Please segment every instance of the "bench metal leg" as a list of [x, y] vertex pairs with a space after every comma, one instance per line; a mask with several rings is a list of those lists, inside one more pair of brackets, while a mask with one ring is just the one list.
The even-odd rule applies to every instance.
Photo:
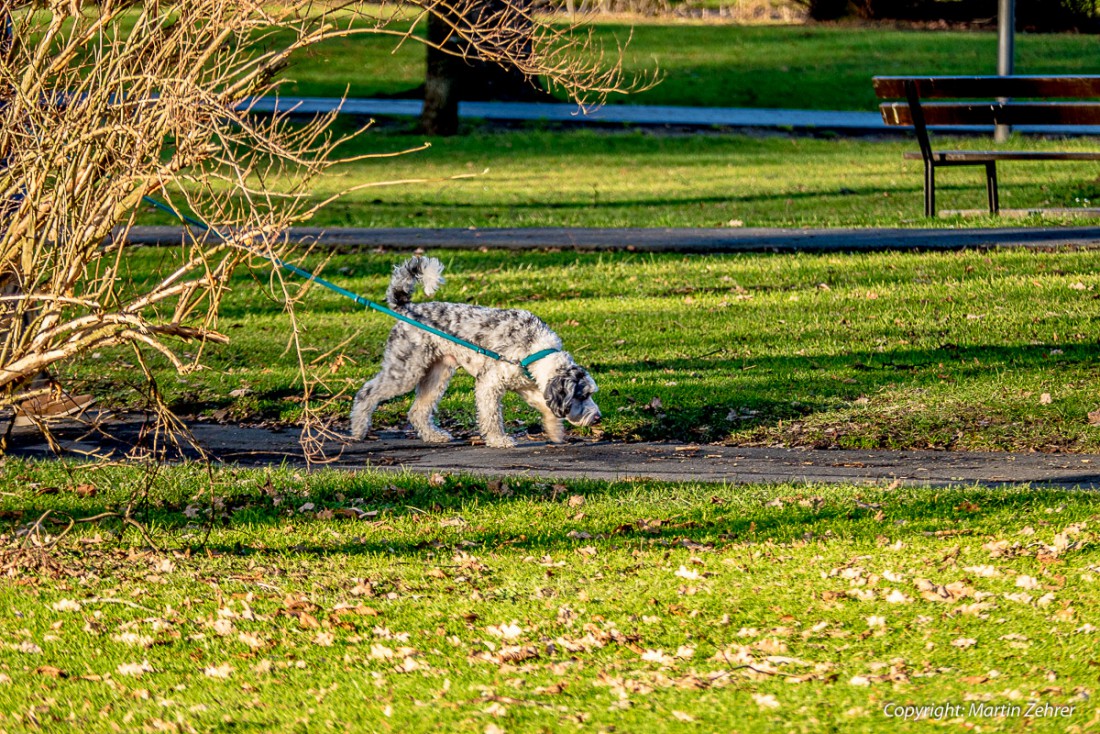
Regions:
[[999, 214], [999, 198], [997, 181], [996, 164], [995, 160], [985, 163], [988, 200], [989, 210], [991, 214]]
[[934, 165], [929, 161], [925, 161], [924, 191], [925, 197], [925, 217], [935, 217], [935, 182]]

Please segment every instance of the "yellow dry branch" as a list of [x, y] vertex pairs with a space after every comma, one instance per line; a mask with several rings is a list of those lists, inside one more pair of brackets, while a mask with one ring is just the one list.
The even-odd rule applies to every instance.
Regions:
[[[390, 6], [293, 0], [269, 4], [252, 0], [105, 0], [95, 3], [0, 0], [0, 29], [10, 21], [11, 35], [0, 46], [0, 408], [26, 398], [29, 380], [51, 366], [106, 346], [126, 344], [163, 355], [179, 371], [196, 368], [206, 342], [226, 339], [215, 331], [220, 300], [235, 269], [294, 257], [282, 234], [293, 224], [309, 219], [317, 209], [304, 195], [313, 180], [341, 162], [339, 146], [365, 129], [343, 136], [333, 133], [334, 114], [297, 122], [284, 115], [253, 115], [242, 107], [250, 99], [278, 91], [277, 75], [297, 52], [329, 38], [372, 33], [425, 42], [407, 27], [407, 17], [435, 13], [462, 42], [450, 48], [513, 67], [568, 91], [577, 102], [594, 103], [622, 86], [618, 52], [603, 56], [584, 32], [532, 14], [525, 3], [494, 3], [490, 14], [475, 0], [422, 0]], [[124, 275], [128, 235], [141, 200], [153, 194], [213, 225], [219, 236], [186, 238], [175, 252], [177, 267], [159, 282], [133, 283]], [[300, 286], [282, 282], [281, 297], [293, 312]], [[185, 356], [181, 342], [198, 340], [200, 348]], [[311, 380], [305, 360], [299, 360], [307, 393]]]

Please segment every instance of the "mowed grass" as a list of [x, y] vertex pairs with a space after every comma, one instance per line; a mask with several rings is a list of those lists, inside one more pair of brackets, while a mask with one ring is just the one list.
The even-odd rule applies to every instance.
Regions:
[[[46, 510], [45, 530], [60, 533], [66, 519], [118, 508], [144, 483], [137, 468], [82, 470], [60, 463], [27, 464], [9, 460], [0, 467], [5, 572], [0, 627], [0, 727], [3, 731], [405, 731], [410, 732], [689, 731], [918, 731], [929, 726], [886, 716], [887, 705], [953, 704], [962, 708], [942, 723], [987, 731], [1086, 731], [1096, 719], [1094, 660], [1100, 597], [1095, 494], [1025, 488], [928, 490], [806, 486], [741, 487], [573, 482], [553, 486], [521, 478], [504, 483], [441, 475], [435, 478], [359, 473], [220, 470], [180, 467], [163, 470], [142, 511], [159, 551], [111, 519], [79, 526], [48, 554], [14, 553], [26, 528]], [[1025, 718], [1031, 704], [1065, 708], [1062, 718]]]
[[[1088, 413], [1100, 409], [1097, 394], [1100, 278], [1092, 251], [1029, 252], [1016, 250], [941, 254], [729, 255], [704, 256], [538, 252], [438, 252], [449, 278], [438, 299], [534, 311], [561, 335], [567, 349], [594, 374], [603, 415], [602, 436], [616, 440], [669, 439], [755, 445], [983, 450], [1100, 451], [1100, 426], [1090, 425]], [[231, 338], [230, 345], [206, 347], [205, 369], [182, 377], [154, 358], [168, 403], [185, 415], [247, 421], [297, 421], [301, 414], [301, 388], [295, 355], [288, 347], [290, 324], [279, 303], [268, 296], [269, 270], [236, 274], [222, 308], [219, 329]], [[337, 428], [344, 430], [353, 393], [376, 372], [392, 321], [325, 290], [313, 287], [298, 310], [311, 371], [322, 380], [314, 393]], [[73, 365], [62, 375], [70, 388], [100, 395], [105, 406], [126, 407], [142, 391], [131, 353], [104, 351]], [[357, 251], [333, 256], [322, 273], [350, 290], [381, 300], [392, 268], [407, 254]], [[440, 406], [441, 423], [465, 440], [476, 432], [471, 378], [460, 372]], [[129, 258], [130, 277], [138, 282], [176, 267], [176, 249], [138, 249]], [[504, 413], [510, 432], [539, 436], [538, 416], [511, 395]], [[376, 428], [403, 430], [410, 397], [386, 403], [377, 414]]]
[[[871, 76], [897, 74], [996, 74], [996, 33], [988, 32], [905, 31], [865, 27], [797, 25], [781, 26], [741, 26], [683, 22], [655, 22], [642, 19], [632, 25], [598, 20], [592, 24], [594, 41], [612, 51], [627, 41], [623, 65], [628, 77], [646, 78], [656, 71], [663, 82], [652, 88], [610, 98], [610, 103], [731, 107], [872, 110], [878, 105], [871, 86]], [[409, 40], [397, 49], [393, 37], [358, 36], [327, 42], [303, 55], [283, 74], [288, 81], [282, 92], [289, 95], [369, 97], [399, 95], [423, 84], [425, 66], [423, 45]], [[1022, 74], [1093, 73], [1098, 40], [1090, 35], [1020, 33], [1016, 41], [1016, 72]]]
[[[427, 182], [366, 188], [351, 193], [322, 210], [312, 223], [324, 226], [395, 227], [516, 227], [551, 226], [651, 227], [798, 226], [1003, 226], [1020, 222], [985, 216], [942, 216], [934, 221], [924, 218], [921, 162], [903, 160], [903, 153], [917, 151], [916, 141], [707, 134], [659, 134], [607, 130], [471, 129], [468, 134], [448, 139], [429, 139], [432, 148], [396, 158], [367, 160], [341, 167], [315, 183], [309, 195], [318, 202], [339, 192], [372, 182], [412, 180]], [[1094, 162], [1045, 161], [1000, 165], [1001, 206], [1016, 209], [1055, 208], [1081, 209], [1100, 202], [1100, 166]], [[962, 167], [938, 172], [938, 205], [941, 210], [986, 210], [984, 172]], [[344, 151], [345, 156], [405, 150], [426, 142], [424, 137], [391, 131], [367, 133]], [[1006, 147], [1024, 150], [1094, 150], [1093, 140], [1012, 140]], [[943, 146], [985, 149], [994, 144], [986, 138], [943, 140]], [[142, 220], [149, 223], [176, 224], [170, 216], [149, 207]], [[1027, 225], [1081, 221], [1049, 215], [1027, 220]]]

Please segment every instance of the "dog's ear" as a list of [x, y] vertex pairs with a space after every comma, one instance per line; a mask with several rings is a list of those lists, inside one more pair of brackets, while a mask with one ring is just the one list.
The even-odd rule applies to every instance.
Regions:
[[576, 378], [572, 370], [556, 372], [545, 388], [544, 395], [545, 400], [552, 413], [559, 418], [568, 418], [576, 386]]
[[588, 372], [582, 367], [578, 365], [573, 365], [570, 369], [571, 376], [574, 384], [573, 387], [575, 398], [586, 399], [592, 392], [590, 385], [592, 382]]

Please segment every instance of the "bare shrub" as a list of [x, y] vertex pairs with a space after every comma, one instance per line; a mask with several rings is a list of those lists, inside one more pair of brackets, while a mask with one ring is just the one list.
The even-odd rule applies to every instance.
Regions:
[[[155, 385], [148, 356], [159, 354], [182, 373], [199, 368], [209, 346], [228, 341], [217, 329], [219, 307], [231, 275], [242, 265], [261, 268], [275, 295], [293, 315], [299, 285], [285, 282], [268, 258], [290, 259], [294, 254], [282, 235], [290, 225], [309, 219], [319, 206], [307, 196], [311, 182], [342, 161], [338, 149], [345, 139], [332, 133], [333, 114], [293, 123], [286, 115], [250, 115], [249, 100], [277, 89], [276, 75], [296, 52], [333, 37], [375, 32], [407, 41], [430, 11], [444, 15], [466, 49], [549, 81], [588, 103], [621, 86], [617, 55], [601, 56], [585, 34], [532, 17], [519, 6], [491, 17], [464, 15], [465, 0], [394, 5], [318, 4], [303, 0], [266, 3], [255, 0], [105, 0], [91, 7], [77, 3], [0, 1], [0, 24], [10, 19], [11, 39], [0, 56], [0, 287], [0, 408], [30, 397], [32, 377], [42, 370], [102, 347], [131, 345], [150, 385]], [[213, 226], [214, 235], [186, 238], [173, 252], [174, 264], [153, 282], [133, 282], [127, 275], [128, 236], [143, 196], [154, 194]], [[528, 38], [516, 38], [508, 13], [520, 13], [530, 22]], [[299, 359], [308, 396], [308, 364]]]

